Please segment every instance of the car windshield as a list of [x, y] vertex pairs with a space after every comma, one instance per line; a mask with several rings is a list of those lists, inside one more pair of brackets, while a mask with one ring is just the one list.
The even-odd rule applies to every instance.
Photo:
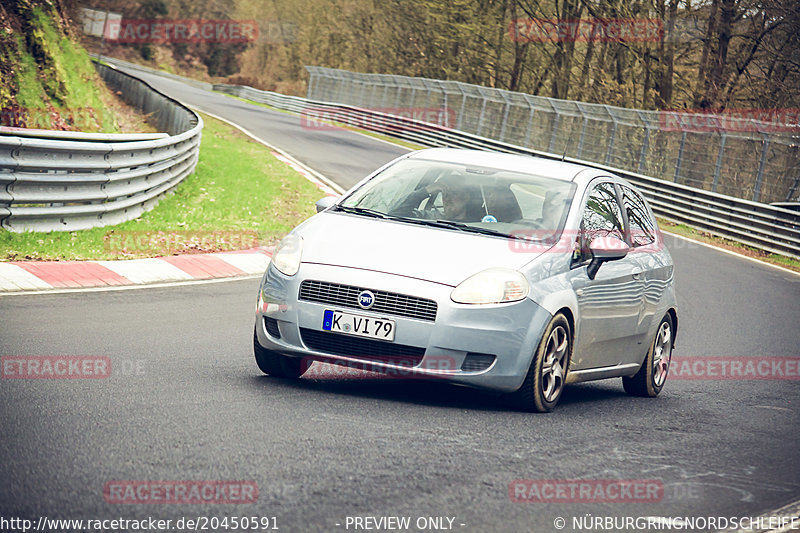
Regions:
[[522, 173], [492, 168], [468, 166], [463, 164], [415, 159], [404, 159], [387, 168], [353, 192], [337, 206], [338, 210], [368, 216], [398, 220], [408, 223], [432, 225], [449, 229], [513, 237], [539, 241], [557, 238], [561, 233], [575, 188], [573, 183], [529, 173]]

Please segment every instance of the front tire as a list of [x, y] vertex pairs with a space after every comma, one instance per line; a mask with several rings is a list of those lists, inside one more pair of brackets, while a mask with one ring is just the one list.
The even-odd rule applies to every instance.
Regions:
[[263, 348], [260, 344], [258, 340], [256, 331], [254, 329], [254, 354], [256, 362], [260, 370], [264, 373], [275, 377], [284, 378], [298, 378], [307, 370], [307, 366], [303, 365], [303, 361], [298, 358], [291, 358], [270, 350]]
[[513, 399], [518, 408], [528, 411], [544, 413], [554, 409], [560, 398], [564, 388], [572, 350], [572, 341], [569, 323], [564, 315], [559, 312], [551, 321], [546, 328], [538, 346], [524, 382], [520, 389], [513, 394]]
[[667, 313], [660, 323], [647, 355], [637, 374], [632, 377], [622, 377], [624, 390], [630, 395], [642, 397], [656, 397], [662, 389], [667, 378], [673, 349], [674, 329], [671, 315]]

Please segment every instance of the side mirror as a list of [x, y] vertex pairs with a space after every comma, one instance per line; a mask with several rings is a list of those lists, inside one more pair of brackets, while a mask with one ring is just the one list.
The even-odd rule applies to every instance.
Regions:
[[616, 237], [607, 236], [605, 237], [600, 237], [592, 241], [589, 247], [592, 253], [592, 259], [587, 268], [587, 274], [590, 279], [594, 279], [602, 263], [608, 261], [612, 261], [622, 259], [628, 254], [630, 247], [623, 241]]
[[338, 198], [334, 196], [327, 196], [322, 198], [315, 203], [317, 214], [329, 208], [335, 204]]

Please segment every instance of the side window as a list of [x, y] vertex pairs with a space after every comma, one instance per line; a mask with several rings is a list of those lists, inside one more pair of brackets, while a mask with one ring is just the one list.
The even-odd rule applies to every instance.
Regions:
[[630, 228], [631, 236], [631, 243], [633, 247], [645, 246], [651, 244], [655, 241], [655, 226], [649, 214], [642, 197], [635, 191], [627, 187], [623, 186], [623, 202]]
[[616, 198], [615, 189], [613, 183], [602, 183], [595, 186], [590, 193], [583, 215], [581, 225], [580, 248], [580, 260], [587, 260], [590, 256], [589, 245], [595, 239], [600, 237], [611, 236], [624, 240], [624, 233], [622, 221], [622, 214]]

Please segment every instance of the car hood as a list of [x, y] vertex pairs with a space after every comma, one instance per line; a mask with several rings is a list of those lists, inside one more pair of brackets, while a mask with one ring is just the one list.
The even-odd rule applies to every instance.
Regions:
[[490, 267], [502, 267], [518, 269], [539, 255], [514, 251], [513, 240], [464, 232], [340, 213], [323, 212], [315, 216], [297, 229], [304, 240], [302, 262], [342, 266], [383, 272], [455, 286], [474, 274]]

